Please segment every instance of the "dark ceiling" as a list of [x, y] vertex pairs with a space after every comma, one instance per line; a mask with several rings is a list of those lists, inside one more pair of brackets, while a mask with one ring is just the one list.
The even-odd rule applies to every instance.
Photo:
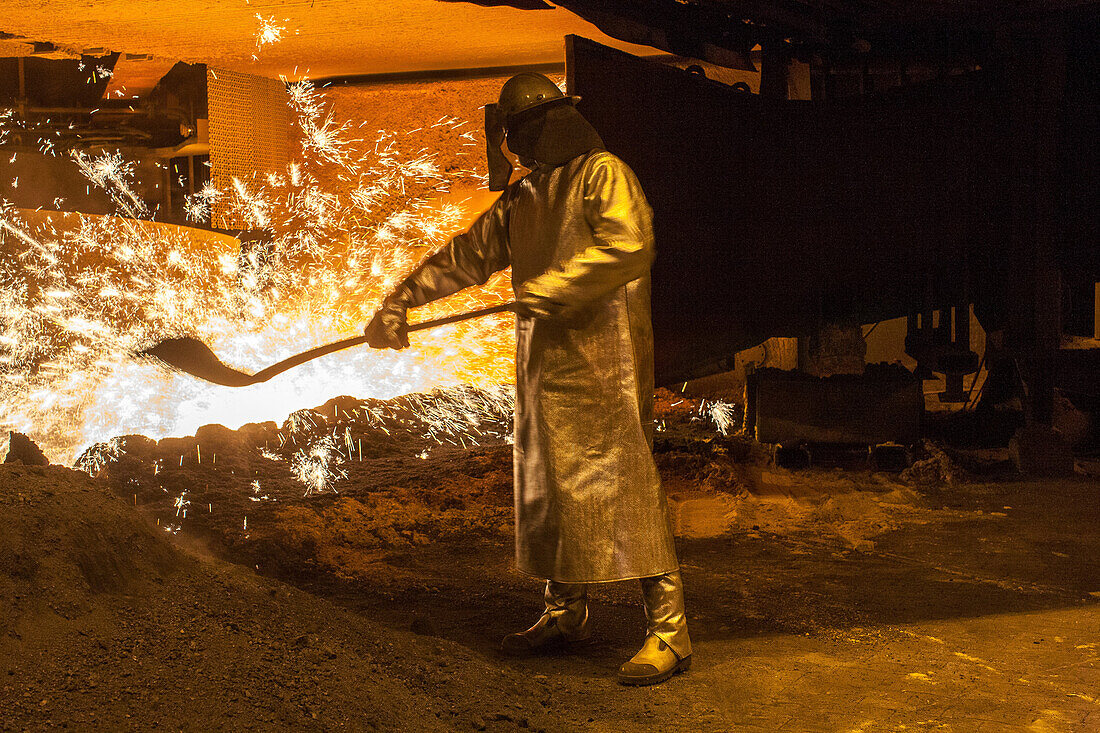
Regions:
[[1100, 3], [1093, 0], [946, 0], [923, 2], [902, 2], [895, 0], [561, 0], [557, 3], [592, 23], [613, 38], [736, 67], [754, 46], [784, 44], [796, 52], [838, 55], [867, 53], [936, 55], [976, 49], [989, 42], [994, 29], [1008, 22], [1027, 22], [1037, 17], [1059, 15], [1070, 19], [1095, 16]]

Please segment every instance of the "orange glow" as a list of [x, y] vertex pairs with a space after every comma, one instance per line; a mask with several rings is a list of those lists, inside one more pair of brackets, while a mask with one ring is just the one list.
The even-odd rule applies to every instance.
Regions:
[[[359, 348], [330, 355], [247, 389], [211, 385], [133, 357], [134, 352], [168, 336], [191, 335], [203, 340], [227, 364], [250, 373], [313, 346], [357, 334], [389, 289], [424, 256], [463, 228], [492, 198], [477, 192], [480, 145], [471, 140], [468, 169], [443, 173], [430, 153], [408, 149], [403, 134], [385, 131], [369, 141], [338, 131], [304, 145], [300, 159], [280, 174], [235, 183], [231, 191], [207, 191], [205, 196], [229, 196], [253, 226], [269, 226], [276, 236], [270, 248], [239, 256], [237, 240], [211, 232], [123, 218], [2, 210], [0, 220], [0, 425], [31, 435], [54, 461], [71, 461], [87, 444], [135, 432], [155, 438], [191, 434], [201, 425], [217, 422], [233, 429], [247, 422], [282, 420], [293, 411], [344, 394], [379, 398], [463, 383], [485, 386], [513, 380], [512, 316], [496, 316], [412, 334], [412, 348], [399, 352]], [[414, 321], [510, 299], [511, 291], [506, 273], [488, 284], [413, 312]], [[295, 101], [301, 117], [324, 113], [324, 103], [304, 87]], [[104, 186], [125, 182], [125, 170], [107, 170]], [[194, 216], [203, 214], [202, 196], [191, 203]], [[321, 181], [340, 180], [341, 186], [323, 187]]]

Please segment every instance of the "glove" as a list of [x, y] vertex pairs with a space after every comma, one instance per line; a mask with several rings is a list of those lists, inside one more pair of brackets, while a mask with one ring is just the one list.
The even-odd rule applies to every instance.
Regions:
[[409, 346], [406, 317], [406, 307], [391, 300], [387, 299], [369, 323], [364, 329], [364, 334], [370, 347], [379, 349], [390, 348], [399, 350]]

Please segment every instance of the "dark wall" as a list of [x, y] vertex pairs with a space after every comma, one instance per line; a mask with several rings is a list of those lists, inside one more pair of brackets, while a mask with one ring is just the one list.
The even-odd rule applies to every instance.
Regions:
[[[75, 161], [69, 155], [49, 155], [24, 151], [13, 154], [0, 155], [0, 198], [20, 208], [70, 211], [91, 214], [119, 214], [118, 208], [106, 192], [89, 181], [80, 171]], [[128, 185], [135, 195], [153, 209], [164, 199], [163, 184], [166, 177], [155, 158], [150, 157], [142, 149], [121, 149], [123, 158], [134, 165]]]
[[[22, 59], [24, 70], [24, 88], [27, 100], [31, 106], [52, 108], [95, 107], [104, 95], [119, 55], [115, 53], [100, 57], [83, 56], [79, 59], [51, 59], [28, 57]], [[0, 63], [0, 103], [11, 104], [19, 98], [19, 58], [1, 58]]]
[[996, 92], [982, 74], [951, 78], [871, 99], [830, 105], [763, 98], [571, 36], [567, 65], [571, 93], [583, 97], [577, 108], [596, 126], [609, 148], [636, 170], [655, 212], [659, 256], [653, 272], [657, 380], [666, 384], [721, 369], [720, 360], [770, 337], [810, 334], [825, 320], [873, 321], [904, 315], [924, 298], [928, 283], [933, 283], [932, 300], [946, 304], [968, 296], [981, 278], [977, 264], [994, 258], [1003, 238], [1000, 155]]
[[75, 211], [91, 214], [114, 214], [115, 207], [109, 196], [82, 176], [73, 160], [67, 156], [53, 156], [30, 152], [20, 152], [14, 156], [8, 155], [0, 156], [0, 197], [20, 208]]
[[206, 64], [190, 64], [179, 62], [172, 67], [143, 100], [143, 106], [152, 113], [168, 116], [193, 127], [196, 120], [208, 117], [207, 68]]

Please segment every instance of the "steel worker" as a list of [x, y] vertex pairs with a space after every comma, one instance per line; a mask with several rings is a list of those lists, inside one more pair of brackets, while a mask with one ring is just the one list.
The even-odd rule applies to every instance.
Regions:
[[[689, 668], [691, 659], [682, 588], [665, 498], [652, 456], [653, 368], [649, 273], [654, 257], [652, 213], [635, 175], [625, 163], [605, 150], [598, 134], [550, 79], [526, 72], [506, 81], [496, 103], [485, 106], [490, 188], [504, 193], [471, 227], [425, 261], [392, 292], [365, 330], [371, 347], [407, 347], [406, 310], [487, 281], [494, 272], [511, 266], [517, 305], [517, 337], [514, 465], [517, 563], [520, 571], [546, 580], [544, 613], [531, 628], [505, 637], [502, 650], [511, 654], [535, 654], [556, 645], [587, 639], [590, 634], [586, 597], [587, 584], [640, 578], [649, 629], [641, 650], [618, 670], [624, 684], [655, 684]], [[504, 142], [530, 172], [509, 185], [512, 168], [501, 147]]]

